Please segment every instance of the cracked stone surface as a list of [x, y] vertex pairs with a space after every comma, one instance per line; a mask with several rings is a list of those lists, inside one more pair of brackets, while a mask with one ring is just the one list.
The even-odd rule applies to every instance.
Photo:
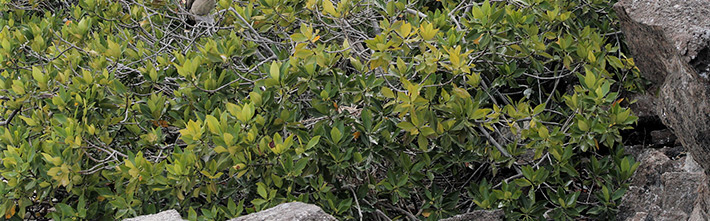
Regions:
[[265, 220], [274, 221], [321, 221], [338, 220], [326, 213], [319, 207], [315, 205], [298, 202], [293, 202], [291, 203], [283, 203], [269, 209], [232, 219], [229, 221], [267, 221]]
[[631, 179], [630, 187], [622, 199], [617, 216], [618, 220], [632, 221], [653, 220], [710, 220], [708, 203], [710, 199], [708, 192], [708, 179], [703, 170], [693, 159], [692, 155], [677, 156], [673, 158], [667, 156], [675, 154], [677, 148], [666, 148], [658, 149], [648, 148], [640, 153], [632, 151], [633, 156], [641, 163]]
[[184, 220], [177, 211], [173, 209], [174, 210], [167, 210], [156, 214], [146, 215], [136, 217], [122, 220], [125, 221], [182, 221]]
[[710, 3], [706, 0], [686, 0], [682, 1], [668, 0], [621, 0], [615, 4], [614, 8], [619, 18], [621, 28], [636, 64], [643, 76], [652, 81], [654, 85], [649, 89], [650, 93], [658, 92], [655, 111], [665, 125], [672, 129], [680, 142], [707, 173], [710, 169], [710, 18]]

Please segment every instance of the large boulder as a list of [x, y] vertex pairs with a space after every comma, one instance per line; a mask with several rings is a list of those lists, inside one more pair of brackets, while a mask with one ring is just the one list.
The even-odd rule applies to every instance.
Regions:
[[136, 217], [122, 220], [125, 221], [182, 221], [184, 220], [177, 211], [173, 209], [174, 210], [167, 210], [156, 214], [146, 215]]
[[[311, 204], [307, 204], [299, 202], [294, 202], [290, 203], [283, 203], [269, 209], [239, 217], [229, 220], [232, 221], [310, 221], [337, 221], [334, 217], [326, 213], [319, 207]], [[183, 220], [179, 213], [175, 210], [167, 210], [156, 214], [146, 215], [128, 219], [124, 219], [124, 221], [183, 221]]]
[[620, 21], [620, 25], [638, 67], [644, 76], [653, 82], [652, 93], [658, 92], [656, 113], [666, 125], [673, 129], [680, 142], [687, 148], [694, 158], [706, 171], [710, 171], [710, 84], [709, 80], [710, 70], [710, 18], [710, 3], [706, 0], [621, 0], [614, 6]]
[[283, 203], [269, 209], [232, 219], [229, 221], [263, 221], [267, 220], [272, 221], [332, 221], [338, 220], [326, 213], [319, 207], [315, 205], [298, 202], [293, 202], [291, 203]]
[[677, 154], [675, 148], [664, 148], [659, 150], [655, 149], [646, 149], [636, 157], [640, 159], [640, 165], [632, 178], [628, 192], [625, 194], [619, 207], [618, 220], [632, 221], [651, 220], [710, 220], [708, 213], [710, 209], [710, 195], [708, 191], [708, 179], [703, 170], [693, 159], [690, 155], [685, 156], [679, 155], [672, 157]]

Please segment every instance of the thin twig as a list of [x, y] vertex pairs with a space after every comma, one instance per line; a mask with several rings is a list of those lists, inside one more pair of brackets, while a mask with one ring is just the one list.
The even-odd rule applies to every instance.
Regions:
[[18, 107], [20, 108], [15, 109], [5, 121], [1, 122], [0, 121], [0, 126], [9, 126], [10, 121], [17, 115], [22, 108], [22, 106]]
[[359, 220], [362, 221], [363, 216], [362, 213], [361, 208], [359, 203], [359, 199], [358, 199], [356, 194], [353, 188], [351, 187], [347, 189], [350, 189], [353, 195], [354, 200], [356, 204], [357, 210], [358, 210]]

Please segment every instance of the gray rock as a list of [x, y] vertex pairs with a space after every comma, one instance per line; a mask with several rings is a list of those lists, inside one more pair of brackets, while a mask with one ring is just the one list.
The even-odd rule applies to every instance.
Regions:
[[639, 117], [639, 124], [646, 119], [652, 119], [657, 117], [656, 110], [658, 102], [656, 97], [649, 93], [644, 93], [640, 94], [629, 94], [629, 100], [634, 101], [637, 101], [629, 105], [629, 108], [631, 108], [635, 115]]
[[683, 1], [667, 0], [621, 0], [614, 7], [620, 20], [620, 24], [637, 65], [645, 77], [654, 83], [651, 91], [659, 89], [656, 112], [664, 123], [674, 131], [678, 139], [694, 158], [706, 171], [710, 171], [710, 26], [710, 19], [706, 19], [710, 12], [710, 8], [707, 0], [687, 0]]
[[701, 166], [697, 164], [698, 163], [694, 160], [693, 159], [691, 155], [686, 156], [686, 160], [683, 165], [682, 169], [686, 172], [694, 173], [695, 172], [703, 172], [703, 170]]
[[672, 147], [659, 150], [655, 149], [647, 149], [639, 155], [640, 165], [633, 177], [629, 189], [622, 199], [617, 216], [618, 220], [634, 221], [647, 220], [710, 220], [708, 214], [710, 202], [710, 195], [708, 191], [708, 178], [691, 156], [682, 156], [672, 160], [666, 155]]
[[500, 210], [478, 210], [468, 213], [462, 214], [452, 217], [439, 220], [442, 221], [497, 221], [501, 221], [505, 219], [504, 215], [505, 215], [503, 211], [499, 209]]
[[280, 204], [272, 208], [232, 219], [229, 221], [263, 221], [267, 220], [272, 221], [321, 221], [338, 220], [326, 213], [319, 207], [311, 204], [307, 204], [299, 202], [293, 202], [291, 203], [286, 203]]
[[624, 147], [625, 151], [625, 153], [630, 155], [635, 159], [641, 159], [639, 155], [643, 153], [648, 149], [646, 145], [640, 144], [636, 144], [638, 145], [626, 146]]
[[634, 216], [627, 219], [626, 221], [645, 221], [648, 215], [648, 213], [644, 212], [637, 212]]
[[[689, 221], [703, 221], [710, 220], [710, 198], [706, 197], [700, 197], [695, 203], [693, 211], [692, 211], [690, 216]], [[703, 185], [699, 188], [700, 190], [699, 194], [703, 196], [708, 196], [710, 195], [709, 190], [707, 185]], [[704, 183], [707, 184], [708, 182], [707, 177]]]
[[661, 151], [654, 149], [648, 149], [641, 153], [637, 159], [640, 161], [640, 164], [631, 180], [631, 186], [648, 187], [654, 187], [660, 185], [660, 178], [662, 174], [666, 172], [671, 170], [671, 159], [668, 157]]
[[635, 173], [631, 179], [631, 184], [628, 190], [622, 199], [622, 203], [619, 207], [620, 210], [617, 216], [620, 220], [639, 220], [641, 216], [638, 212], [644, 212], [643, 218], [651, 216], [654, 217], [662, 213], [663, 209], [661, 207], [662, 198], [659, 193], [663, 192], [661, 177], [662, 174], [672, 169], [672, 162], [670, 158], [665, 155], [662, 151], [654, 149], [645, 149], [635, 158], [639, 160], [640, 164]]
[[173, 209], [174, 210], [167, 210], [156, 214], [146, 215], [136, 217], [122, 220], [125, 221], [182, 221], [184, 220], [177, 211]]
[[646, 187], [630, 186], [626, 193], [622, 199], [622, 202], [619, 206], [619, 211], [617, 214], [617, 220], [639, 220], [636, 218], [640, 217], [639, 213], [644, 213], [642, 221], [651, 214], [650, 216], [656, 216], [662, 212], [662, 208], [660, 206], [660, 197], [658, 193], [661, 191], [660, 188], [650, 188]]
[[665, 196], [662, 198], [661, 205], [662, 208], [668, 211], [679, 211], [686, 215], [685, 218], [687, 218], [694, 208], [695, 201], [699, 196], [699, 186], [701, 186], [705, 178], [704, 173], [673, 172], [666, 172], [661, 177], [663, 184]]

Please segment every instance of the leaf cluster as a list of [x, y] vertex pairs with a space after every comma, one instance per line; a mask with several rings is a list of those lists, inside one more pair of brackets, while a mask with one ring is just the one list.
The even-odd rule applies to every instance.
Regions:
[[638, 163], [624, 154], [621, 130], [628, 129], [638, 120], [623, 104], [619, 92], [643, 88], [632, 59], [627, 56], [608, 0], [511, 0], [507, 1], [349, 0], [279, 0], [217, 1], [214, 23], [185, 24], [188, 14], [177, 0], [150, 0], [18, 1], [0, 0], [0, 150], [0, 213], [6, 219], [120, 219], [174, 208], [191, 220], [227, 219], [293, 201], [313, 203], [341, 219], [439, 219], [475, 209], [503, 209], [509, 219], [610, 219], [616, 214], [617, 206]]

